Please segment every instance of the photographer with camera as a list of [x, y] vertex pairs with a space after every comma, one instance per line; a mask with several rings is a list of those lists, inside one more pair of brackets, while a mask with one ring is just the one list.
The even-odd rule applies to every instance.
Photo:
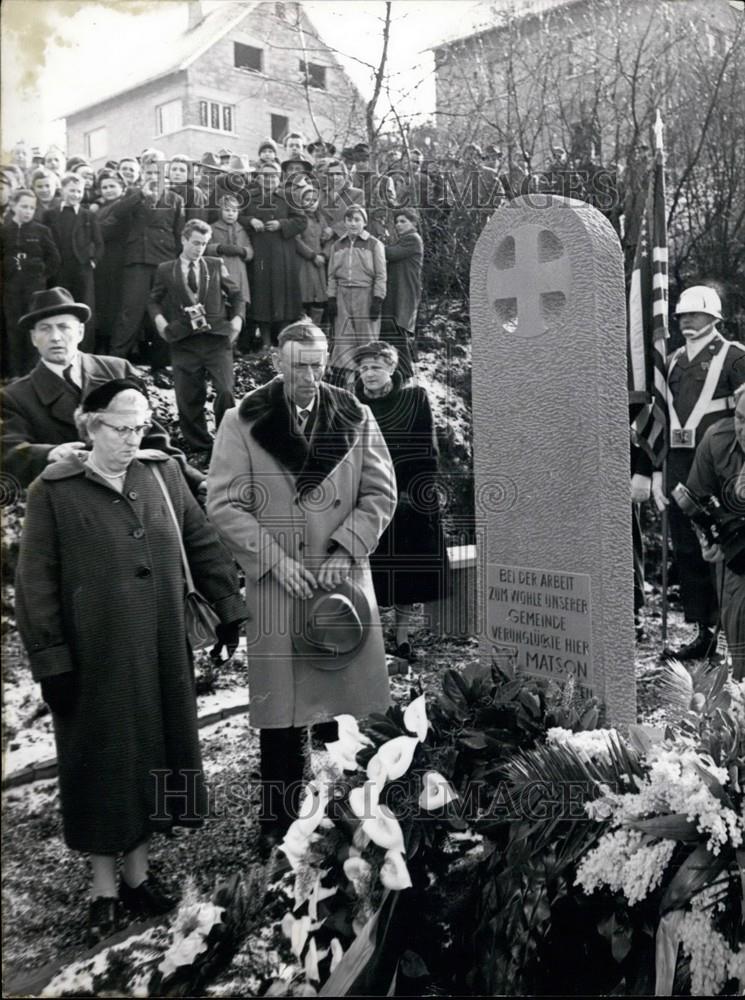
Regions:
[[683, 512], [690, 517], [701, 545], [703, 558], [708, 562], [719, 564], [721, 584], [721, 620], [727, 639], [733, 663], [734, 679], [745, 680], [745, 385], [737, 391], [734, 420], [721, 420], [709, 429], [696, 453], [692, 469], [685, 486], [679, 484], [673, 491], [673, 496]]
[[239, 335], [245, 316], [245, 301], [242, 292], [230, 276], [222, 258], [203, 256], [212, 235], [212, 229], [205, 221], [194, 219], [186, 223], [182, 236], [182, 253], [177, 259], [159, 265], [150, 298], [149, 312], [160, 337], [170, 345], [175, 391], [181, 432], [187, 444], [196, 451], [211, 453], [212, 439], [207, 427], [204, 409], [207, 391], [206, 378], [211, 378], [216, 394], [214, 409], [217, 426], [226, 410], [234, 405], [233, 392], [234, 379], [232, 346]]

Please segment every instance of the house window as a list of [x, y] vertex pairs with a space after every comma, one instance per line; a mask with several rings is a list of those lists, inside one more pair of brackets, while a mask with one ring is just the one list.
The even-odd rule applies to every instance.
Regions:
[[94, 160], [104, 157], [107, 153], [107, 130], [105, 125], [85, 134], [85, 141], [86, 155], [89, 159]]
[[179, 130], [182, 126], [182, 103], [181, 99], [175, 99], [157, 107], [156, 110], [156, 135], [162, 135]]
[[223, 132], [233, 133], [234, 129], [234, 106], [213, 101], [199, 100], [199, 123], [201, 127]]
[[289, 118], [285, 116], [275, 114], [271, 114], [271, 138], [276, 142], [280, 143], [284, 141], [284, 137], [289, 131]]
[[305, 77], [310, 86], [319, 89], [326, 90], [326, 67], [309, 62], [306, 63], [301, 59], [299, 65], [301, 74]]
[[235, 41], [234, 46], [234, 67], [256, 72], [263, 72], [263, 53], [262, 49], [241, 43]]

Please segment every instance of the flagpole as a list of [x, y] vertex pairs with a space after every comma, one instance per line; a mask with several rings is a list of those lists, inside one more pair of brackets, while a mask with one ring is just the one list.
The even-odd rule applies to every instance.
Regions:
[[[662, 553], [661, 579], [662, 589], [661, 628], [661, 637], [664, 650], [667, 643], [668, 621], [668, 573], [669, 551], [669, 507], [665, 505], [661, 513]], [[658, 107], [654, 127], [656, 156], [662, 157], [662, 165], [664, 170], [663, 121]], [[668, 472], [667, 449], [665, 449], [662, 467], [662, 483], [663, 495], [667, 498], [668, 488]], [[664, 381], [664, 388], [666, 412], [669, 412], [669, 388], [667, 374]]]
[[[661, 619], [661, 635], [663, 650], [667, 643], [668, 613], [668, 570], [669, 548], [669, 519], [668, 508], [666, 505], [661, 513], [662, 551], [662, 596]], [[662, 477], [663, 491], [667, 495], [667, 458], [664, 458], [662, 468]]]

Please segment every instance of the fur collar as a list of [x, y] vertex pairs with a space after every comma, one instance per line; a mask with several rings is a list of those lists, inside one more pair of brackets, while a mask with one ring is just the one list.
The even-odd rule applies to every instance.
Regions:
[[353, 446], [357, 434], [365, 418], [364, 410], [351, 393], [321, 382], [316, 405], [317, 409], [310, 442], [297, 428], [293, 414], [284, 394], [284, 383], [281, 377], [276, 378], [243, 398], [238, 410], [240, 418], [252, 424], [250, 431], [256, 442], [295, 477], [296, 487], [300, 496], [310, 491], [330, 475]]

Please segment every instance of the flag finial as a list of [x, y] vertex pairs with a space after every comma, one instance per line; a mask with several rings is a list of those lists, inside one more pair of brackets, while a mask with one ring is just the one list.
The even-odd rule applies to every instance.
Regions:
[[663, 151], [663, 124], [659, 108], [656, 111], [656, 117], [654, 127], [655, 149], [659, 151]]

